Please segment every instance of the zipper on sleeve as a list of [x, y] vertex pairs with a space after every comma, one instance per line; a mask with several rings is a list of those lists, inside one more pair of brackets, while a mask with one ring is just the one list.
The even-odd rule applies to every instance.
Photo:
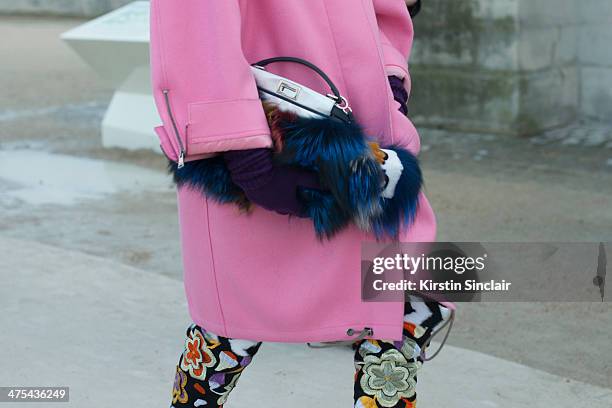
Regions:
[[177, 142], [179, 147], [178, 164], [178, 169], [184, 167], [185, 152], [184, 145], [180, 136], [178, 129], [172, 110], [170, 106], [169, 95], [169, 89], [163, 89], [162, 91], [163, 93], [168, 115], [169, 115]]

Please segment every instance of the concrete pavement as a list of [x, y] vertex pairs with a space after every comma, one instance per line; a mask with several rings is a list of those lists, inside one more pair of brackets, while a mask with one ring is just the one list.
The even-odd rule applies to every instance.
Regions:
[[[160, 275], [149, 273], [114, 261], [29, 241], [0, 237], [0, 302], [2, 330], [0, 337], [0, 384], [7, 386], [69, 386], [71, 399], [67, 407], [164, 407], [169, 405], [174, 366], [181, 351], [184, 331], [189, 322], [181, 282]], [[425, 366], [419, 378], [420, 407], [475, 408], [507, 407], [556, 408], [572, 407], [609, 408], [612, 404], [612, 390], [566, 379], [561, 371], [558, 376], [473, 351], [448, 346], [439, 357]], [[227, 407], [264, 406], [275, 407], [350, 406], [352, 393], [352, 352], [348, 349], [310, 350], [303, 344], [264, 344], [253, 365], [245, 372]]]

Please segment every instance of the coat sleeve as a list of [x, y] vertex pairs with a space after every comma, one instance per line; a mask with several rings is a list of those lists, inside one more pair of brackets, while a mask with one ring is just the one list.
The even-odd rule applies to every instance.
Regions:
[[163, 124], [155, 129], [159, 136], [169, 138], [170, 144], [177, 155], [181, 149], [188, 155], [204, 155], [223, 151], [267, 147], [273, 146], [270, 131], [250, 66], [242, 52], [241, 41], [241, 18], [238, 0], [151, 0], [150, 12], [150, 53], [152, 89], [156, 105]]
[[411, 82], [408, 67], [408, 62], [413, 41], [413, 26], [410, 14], [404, 0], [374, 0], [374, 5], [379, 31], [380, 39], [383, 51], [384, 64], [387, 75], [394, 75], [404, 80], [404, 86], [409, 94]]
[[[382, 48], [385, 70], [388, 76], [396, 76], [402, 79], [404, 87], [409, 96], [411, 89], [411, 81], [408, 68], [408, 62], [413, 40], [413, 24], [404, 0], [373, 0]], [[420, 142], [417, 131], [413, 124], [400, 110], [401, 104], [394, 99], [391, 90], [389, 90], [393, 133], [392, 142], [409, 150], [416, 155], [420, 149]]]

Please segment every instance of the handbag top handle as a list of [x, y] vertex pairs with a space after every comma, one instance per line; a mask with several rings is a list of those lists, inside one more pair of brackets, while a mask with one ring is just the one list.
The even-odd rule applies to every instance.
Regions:
[[319, 68], [315, 65], [310, 62], [297, 57], [281, 56], [261, 60], [251, 65], [255, 66], [264, 67], [271, 63], [278, 62], [293, 62], [301, 64], [307, 66], [321, 76], [322, 78], [327, 84], [338, 101], [344, 99], [341, 95], [337, 87], [325, 73]]

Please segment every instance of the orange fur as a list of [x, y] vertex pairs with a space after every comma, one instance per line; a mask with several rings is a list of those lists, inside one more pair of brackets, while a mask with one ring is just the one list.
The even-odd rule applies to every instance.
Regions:
[[283, 135], [278, 125], [279, 121], [282, 119], [292, 121], [298, 116], [292, 112], [279, 110], [277, 105], [271, 102], [263, 101], [262, 103], [271, 132], [271, 137], [273, 141], [275, 153], [278, 153], [282, 151], [283, 147]]
[[384, 163], [386, 155], [385, 154], [380, 148], [380, 145], [376, 142], [369, 142], [370, 147], [375, 158], [380, 164]]

